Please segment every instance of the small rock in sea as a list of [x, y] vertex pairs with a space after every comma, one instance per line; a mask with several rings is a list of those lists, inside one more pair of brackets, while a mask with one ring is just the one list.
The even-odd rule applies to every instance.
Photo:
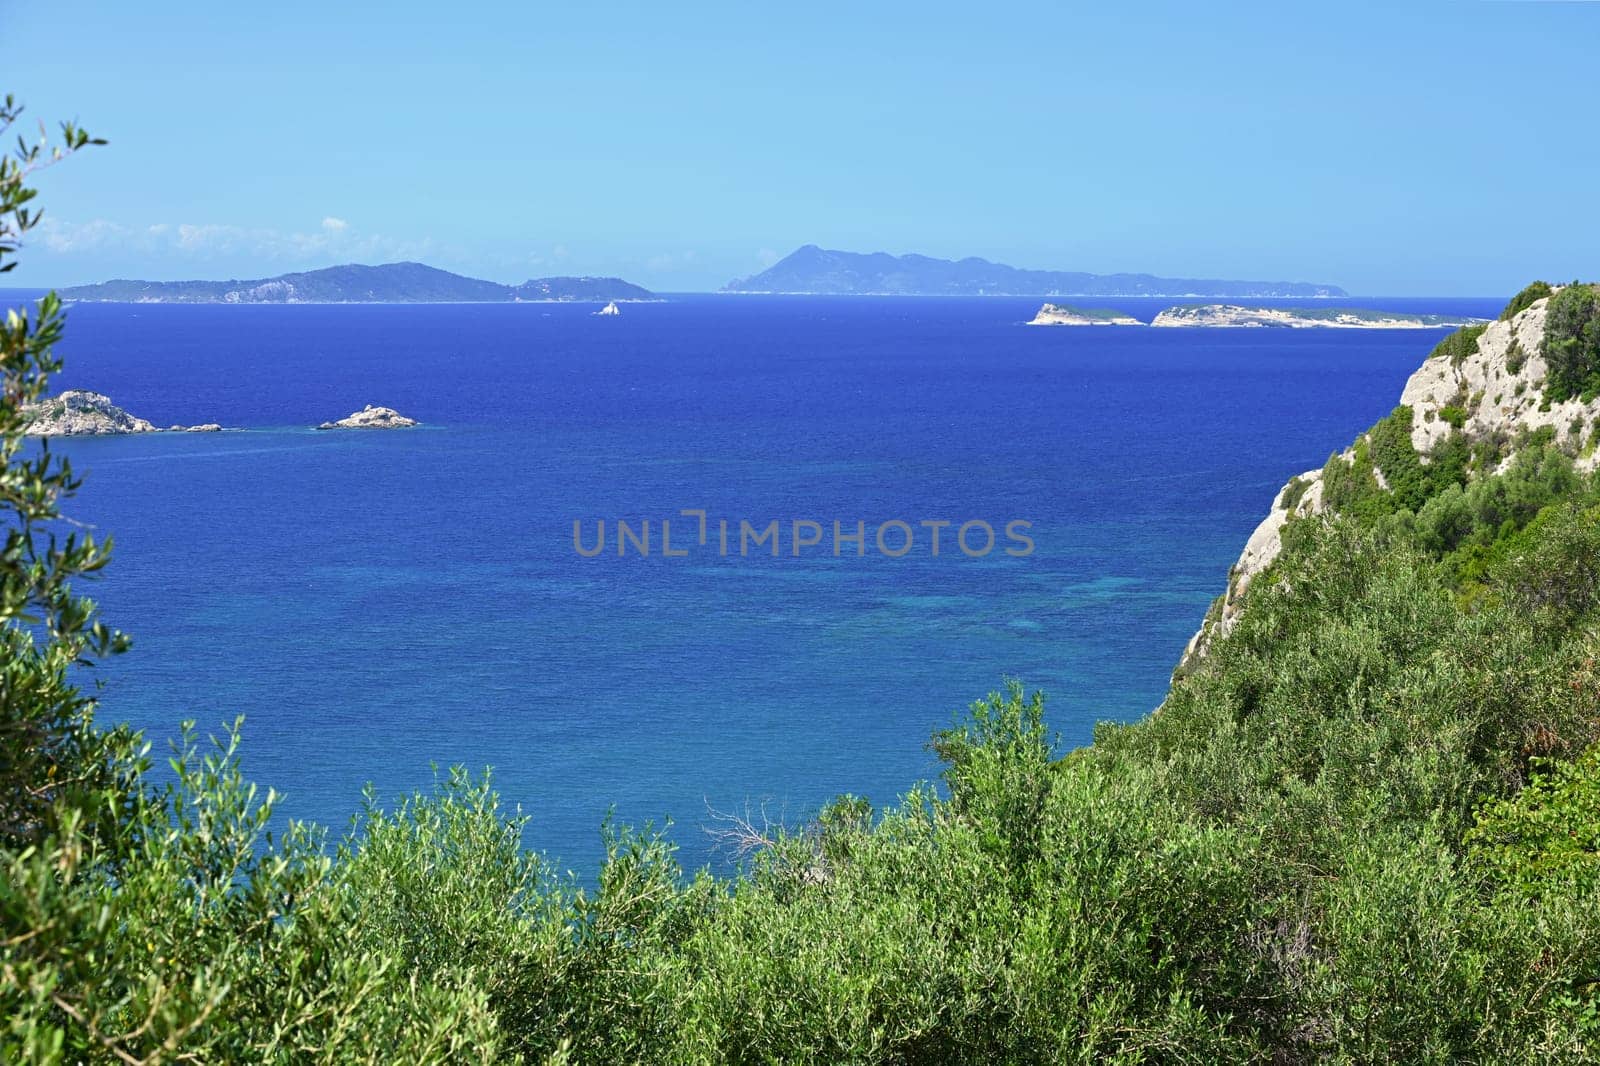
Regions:
[[187, 432], [196, 433], [222, 432], [222, 427], [218, 423], [208, 423], [185, 427], [177, 427], [184, 428]]
[[401, 415], [392, 408], [368, 405], [362, 410], [354, 413], [343, 419], [323, 423], [316, 428], [320, 430], [347, 429], [380, 429], [407, 428], [419, 425], [416, 420]]

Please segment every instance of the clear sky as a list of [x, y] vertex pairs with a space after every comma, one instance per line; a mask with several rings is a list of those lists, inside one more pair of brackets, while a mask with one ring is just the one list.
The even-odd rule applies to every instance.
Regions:
[[713, 289], [809, 242], [846, 250], [984, 257], [1022, 267], [1331, 282], [1363, 294], [1503, 295], [1538, 277], [1600, 276], [1599, 3], [1272, 4], [758, 3], [302, 2], [0, 0], [4, 84], [39, 118], [75, 117], [112, 143], [41, 176], [48, 226], [33, 237], [8, 285], [66, 284], [110, 278], [256, 277], [340, 262], [412, 259], [502, 282], [559, 273], [615, 274], [663, 291]]

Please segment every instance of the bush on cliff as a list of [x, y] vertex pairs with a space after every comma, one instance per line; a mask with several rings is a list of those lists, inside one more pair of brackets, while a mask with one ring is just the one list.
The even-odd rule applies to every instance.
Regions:
[[1600, 393], [1600, 292], [1595, 286], [1575, 283], [1565, 287], [1551, 299], [1547, 309], [1543, 354], [1547, 364], [1546, 399], [1557, 404], [1577, 396], [1588, 402]]
[[1548, 283], [1540, 280], [1531, 283], [1513, 297], [1499, 316], [1499, 320], [1509, 320], [1517, 314], [1526, 309], [1539, 300], [1551, 295], [1553, 289]]
[[1428, 358], [1447, 358], [1457, 367], [1467, 358], [1476, 352], [1478, 341], [1487, 327], [1482, 324], [1461, 327], [1440, 341], [1430, 353]]

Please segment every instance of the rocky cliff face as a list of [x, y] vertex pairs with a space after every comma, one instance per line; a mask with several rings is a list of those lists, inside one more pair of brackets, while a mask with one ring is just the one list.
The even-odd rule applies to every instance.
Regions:
[[[1600, 416], [1600, 399], [1545, 402], [1546, 364], [1542, 354], [1548, 298], [1540, 299], [1508, 319], [1470, 328], [1439, 347], [1408, 380], [1399, 401], [1412, 412], [1412, 442], [1422, 462], [1458, 427], [1470, 441], [1492, 439], [1507, 443], [1543, 430], [1574, 455], [1578, 470], [1594, 470], [1600, 460], [1593, 438]], [[1190, 643], [1183, 660], [1185, 666], [1233, 627], [1250, 584], [1276, 560], [1282, 549], [1281, 531], [1292, 517], [1324, 513], [1322, 469], [1301, 473], [1281, 489], [1230, 571], [1228, 587]], [[1348, 461], [1355, 446], [1342, 454]], [[1374, 473], [1383, 486], [1381, 470]]]
[[1509, 320], [1491, 322], [1477, 338], [1475, 350], [1463, 358], [1431, 357], [1409, 380], [1399, 401], [1414, 410], [1413, 442], [1420, 454], [1427, 455], [1452, 431], [1451, 418], [1460, 421], [1463, 432], [1471, 439], [1552, 428], [1558, 440], [1576, 451], [1576, 467], [1581, 470], [1594, 470], [1600, 455], [1592, 451], [1585, 454], [1584, 444], [1600, 410], [1600, 400], [1584, 403], [1579, 397], [1557, 403], [1545, 403], [1546, 362], [1542, 352], [1549, 297], [1538, 301]]

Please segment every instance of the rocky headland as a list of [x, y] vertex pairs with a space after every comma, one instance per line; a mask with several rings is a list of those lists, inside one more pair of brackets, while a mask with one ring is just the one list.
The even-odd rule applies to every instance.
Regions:
[[414, 427], [419, 424], [416, 420], [403, 416], [393, 409], [386, 407], [367, 405], [363, 410], [355, 412], [345, 418], [334, 421], [324, 422], [315, 428], [322, 430], [357, 429], [393, 429]]
[[1142, 324], [1139, 320], [1123, 312], [1112, 309], [1086, 309], [1050, 303], [1046, 303], [1027, 325], [1034, 326], [1137, 326]]
[[1210, 642], [1227, 634], [1237, 619], [1250, 584], [1269, 569], [1282, 551], [1284, 528], [1292, 521], [1329, 512], [1325, 491], [1330, 475], [1343, 480], [1366, 478], [1385, 491], [1392, 489], [1380, 453], [1394, 448], [1376, 439], [1385, 432], [1407, 439], [1423, 469], [1453, 450], [1470, 449], [1481, 467], [1474, 476], [1502, 472], [1510, 466], [1519, 449], [1531, 441], [1555, 444], [1571, 456], [1576, 471], [1591, 471], [1600, 465], [1600, 396], [1585, 394], [1562, 396], [1551, 388], [1546, 325], [1549, 304], [1559, 290], [1538, 284], [1524, 293], [1551, 293], [1532, 300], [1515, 299], [1500, 320], [1466, 327], [1445, 338], [1406, 382], [1397, 410], [1322, 467], [1296, 475], [1276, 494], [1266, 517], [1257, 525], [1229, 574], [1228, 586], [1187, 648], [1183, 663], [1204, 655]]

